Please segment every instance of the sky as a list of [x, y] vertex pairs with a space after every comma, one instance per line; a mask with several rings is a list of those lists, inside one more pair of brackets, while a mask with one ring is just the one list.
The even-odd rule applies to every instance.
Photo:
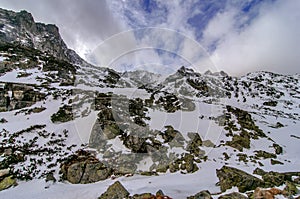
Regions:
[[249, 72], [262, 70], [286, 74], [300, 73], [300, 0], [294, 0], [149, 0], [38, 0], [0, 0], [0, 7], [17, 11], [24, 10], [30, 11], [36, 21], [55, 24], [59, 27], [61, 35], [69, 47], [73, 49], [86, 60], [97, 65], [108, 66], [120, 71], [129, 70], [144, 70], [164, 74], [171, 74], [183, 65], [190, 67], [197, 71], [202, 72], [207, 70], [216, 71], [222, 70], [232, 75], [240, 76]]

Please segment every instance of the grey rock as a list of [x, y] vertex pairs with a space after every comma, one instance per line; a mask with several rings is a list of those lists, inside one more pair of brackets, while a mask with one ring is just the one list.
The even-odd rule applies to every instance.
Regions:
[[114, 184], [110, 185], [106, 191], [97, 199], [123, 199], [128, 197], [129, 195], [129, 193], [119, 181], [116, 181]]

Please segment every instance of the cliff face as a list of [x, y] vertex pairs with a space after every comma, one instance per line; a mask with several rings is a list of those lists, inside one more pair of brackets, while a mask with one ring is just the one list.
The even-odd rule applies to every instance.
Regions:
[[0, 9], [0, 43], [11, 43], [28, 47], [35, 48], [43, 52], [47, 52], [57, 58], [63, 60], [67, 61], [74, 64], [81, 65], [87, 65], [87, 63], [76, 54], [73, 50], [69, 49], [61, 37], [57, 26], [50, 24], [36, 23], [32, 15], [26, 11], [15, 12], [2, 9]]

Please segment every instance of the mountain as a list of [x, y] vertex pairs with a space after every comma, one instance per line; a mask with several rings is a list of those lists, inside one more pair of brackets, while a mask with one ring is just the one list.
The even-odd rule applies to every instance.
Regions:
[[203, 74], [183, 66], [174, 73], [164, 78], [159, 75], [145, 71], [129, 71], [122, 73], [109, 68], [93, 66], [83, 60], [63, 42], [56, 26], [35, 23], [31, 14], [25, 11], [15, 12], [0, 9], [0, 24], [0, 168], [0, 191], [0, 198], [172, 198], [262, 198], [266, 195], [294, 198], [299, 197], [299, 171], [300, 85], [300, 75], [282, 75], [264, 71], [249, 73], [241, 77], [233, 77], [223, 72], [213, 73], [209, 71]]
[[58, 27], [54, 25], [50, 24], [36, 23], [33, 18], [31, 14], [24, 10], [19, 12], [8, 11], [0, 8], [0, 14], [1, 18], [0, 23], [0, 43], [14, 43], [15, 45], [19, 45], [37, 49], [43, 52], [47, 52], [59, 59], [67, 61], [73, 64], [82, 65], [87, 63], [81, 58], [72, 50], [67, 47], [65, 43], [60, 36]]

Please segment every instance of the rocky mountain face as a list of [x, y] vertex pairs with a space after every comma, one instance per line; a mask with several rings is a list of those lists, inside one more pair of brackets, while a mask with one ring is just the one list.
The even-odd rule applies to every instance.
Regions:
[[[202, 74], [190, 68], [182, 67], [175, 73], [165, 78], [145, 71], [137, 71], [120, 73], [109, 68], [97, 67], [87, 64], [74, 51], [69, 50], [61, 38], [57, 26], [35, 23], [31, 15], [25, 11], [17, 13], [0, 9], [0, 188], [0, 198], [17, 198], [21, 194], [23, 198], [31, 198], [38, 193], [45, 193], [40, 198], [57, 198], [57, 194], [64, 193], [66, 188], [71, 191], [62, 197], [74, 198], [81, 194], [80, 187], [86, 190], [86, 198], [214, 198], [299, 198], [299, 169], [300, 87], [300, 75], [283, 75], [262, 71], [247, 74], [241, 77], [233, 77], [223, 72]], [[27, 193], [21, 191], [32, 185], [38, 188]], [[66, 181], [77, 185], [69, 185]], [[14, 186], [21, 187], [17, 191]]]
[[0, 43], [12, 43], [15, 45], [20, 45], [26, 47], [34, 48], [43, 52], [46, 52], [59, 59], [67, 61], [73, 64], [82, 65], [87, 63], [81, 58], [72, 50], [67, 47], [65, 43], [60, 36], [58, 26], [51, 24], [36, 23], [33, 18], [31, 14], [24, 10], [19, 12], [8, 11], [0, 8]]

